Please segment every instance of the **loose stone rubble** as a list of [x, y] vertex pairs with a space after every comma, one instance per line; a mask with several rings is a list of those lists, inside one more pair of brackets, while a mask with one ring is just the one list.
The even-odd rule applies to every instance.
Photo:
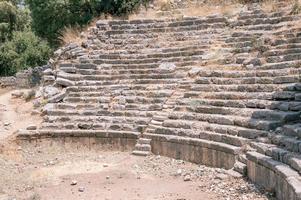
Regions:
[[[56, 52], [55, 68], [44, 72], [44, 83], [50, 87], [44, 96], [48, 102], [43, 111], [45, 120], [39, 130], [20, 133], [19, 138], [24, 139], [55, 137], [88, 137], [96, 144], [109, 142], [117, 145], [135, 147], [135, 152], [141, 155], [148, 155], [150, 151], [153, 153], [219, 168], [232, 169], [248, 177], [258, 185], [274, 193], [279, 200], [301, 199], [301, 181], [300, 177], [301, 161], [301, 128], [300, 117], [301, 105], [300, 62], [300, 28], [296, 27], [300, 20], [300, 15], [291, 15], [285, 7], [281, 11], [266, 13], [254, 4], [250, 4], [235, 16], [214, 15], [205, 17], [186, 17], [179, 19], [155, 19], [98, 21], [95, 27], [89, 29], [87, 39], [81, 47], [75, 44], [70, 44]], [[147, 145], [140, 144], [143, 139], [150, 139]], [[279, 6], [284, 6], [283, 2], [279, 2]], [[227, 176], [218, 176], [222, 180]], [[136, 146], [135, 140], [141, 141]]]

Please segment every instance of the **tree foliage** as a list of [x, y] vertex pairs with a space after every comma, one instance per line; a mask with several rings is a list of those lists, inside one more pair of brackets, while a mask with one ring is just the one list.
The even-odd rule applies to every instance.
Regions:
[[38, 37], [40, 37], [47, 40], [51, 45], [53, 49], [60, 45], [60, 36], [65, 27], [80, 27], [89, 23], [93, 18], [105, 13], [119, 16], [126, 15], [136, 9], [141, 4], [149, 0], [0, 0], [0, 75], [11, 75], [22, 69], [39, 65], [45, 64], [51, 54], [51, 50], [45, 42]]
[[34, 67], [38, 65], [45, 64], [49, 57], [51, 51], [46, 42], [43, 41], [34, 34], [31, 30], [31, 18], [29, 9], [25, 7], [20, 7], [20, 1], [16, 0], [12, 0], [8, 1], [0, 0], [0, 75], [12, 75], [18, 71], [18, 70], [25, 69], [29, 67]]
[[31, 67], [39, 66], [45, 64], [50, 56], [51, 50], [46, 43], [36, 36], [33, 32], [29, 31], [17, 31], [19, 32], [14, 32], [11, 40], [4, 43], [0, 48], [0, 75], [14, 75], [17, 71]]
[[92, 19], [95, 14], [93, 12], [94, 10], [90, 1], [80, 0], [68, 0], [64, 1], [58, 0], [28, 0], [27, 2], [31, 11], [33, 20], [33, 28], [38, 35], [48, 40], [51, 44], [55, 45], [59, 45], [58, 37], [59, 39], [60, 31], [66, 26], [81, 25], [86, 24]]
[[12, 34], [12, 31], [16, 28], [17, 20], [17, 10], [15, 6], [11, 3], [6, 1], [0, 1], [0, 43], [5, 41], [5, 40], [10, 38]]
[[63, 27], [81, 26], [85, 25], [91, 21], [95, 17], [103, 13], [108, 13], [114, 15], [125, 15], [133, 11], [138, 6], [142, 3], [146, 2], [148, 0], [27, 0], [27, 4], [28, 4], [32, 14], [33, 22], [33, 28], [36, 33], [40, 36], [46, 39], [54, 46], [59, 45], [59, 40], [60, 32], [65, 28]]

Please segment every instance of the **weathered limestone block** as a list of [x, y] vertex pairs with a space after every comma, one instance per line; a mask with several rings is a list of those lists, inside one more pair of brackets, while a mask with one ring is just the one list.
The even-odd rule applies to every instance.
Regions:
[[70, 86], [74, 86], [76, 84], [74, 82], [63, 78], [57, 78], [56, 80], [56, 84], [66, 87]]
[[50, 68], [47, 69], [43, 71], [43, 75], [54, 75], [54, 71]]
[[47, 99], [54, 96], [55, 95], [61, 92], [60, 91], [58, 88], [51, 86], [47, 86], [43, 88], [43, 94], [44, 98], [48, 98]]
[[49, 103], [57, 103], [61, 101], [66, 97], [67, 93], [66, 89], [63, 89], [62, 91], [49, 99], [48, 100]]
[[161, 73], [167, 73], [174, 72], [176, 69], [176, 65], [173, 63], [164, 63], [160, 64], [160, 65], [158, 69]]
[[256, 66], [261, 65], [261, 60], [258, 58], [249, 58], [245, 60], [244, 59], [243, 65], [248, 66], [246, 65], [251, 65]]
[[189, 70], [188, 74], [190, 77], [194, 77], [198, 75], [200, 73], [201, 69], [200, 67], [193, 67]]

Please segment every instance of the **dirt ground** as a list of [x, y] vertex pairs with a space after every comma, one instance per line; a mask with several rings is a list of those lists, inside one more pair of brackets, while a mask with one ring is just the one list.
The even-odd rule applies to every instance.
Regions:
[[[33, 105], [32, 101], [27, 102], [22, 98], [12, 98], [12, 93], [16, 91], [12, 90], [4, 89], [0, 89], [0, 140], [2, 140], [16, 132], [17, 130], [21, 129], [25, 129], [30, 125], [37, 125], [42, 121], [40, 116], [35, 115], [31, 115], [31, 113], [33, 109]], [[17, 90], [20, 91], [27, 91], [25, 90]]]
[[120, 152], [104, 150], [92, 150], [69, 146], [68, 148], [62, 145], [57, 144], [49, 145], [49, 143], [35, 145], [31, 144], [20, 146], [11, 143], [0, 153], [0, 200], [2, 195], [3, 199], [19, 199], [34, 200], [38, 199], [53, 200], [64, 200], [68, 199], [77, 200], [162, 200], [219, 200], [223, 199], [228, 200], [267, 200], [269, 198], [263, 194], [253, 185], [240, 178], [234, 178], [227, 174], [225, 170], [221, 169], [210, 168], [182, 161], [154, 155], [146, 157], [137, 157], [130, 154], [130, 152]]

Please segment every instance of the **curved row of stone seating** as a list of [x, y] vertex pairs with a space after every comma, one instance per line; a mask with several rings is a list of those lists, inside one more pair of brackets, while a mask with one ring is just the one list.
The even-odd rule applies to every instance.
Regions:
[[[301, 148], [299, 123], [301, 107], [300, 64], [300, 46], [299, 29], [287, 24], [300, 18], [297, 16], [291, 16], [283, 12], [266, 14], [259, 10], [243, 11], [235, 21], [217, 15], [204, 18], [165, 19], [161, 20], [127, 20], [99, 21], [96, 27], [92, 29], [86, 43], [89, 54], [71, 62], [60, 64], [55, 83], [66, 87], [67, 94], [61, 102], [48, 104], [45, 109], [45, 119], [40, 130], [41, 134], [60, 135], [64, 136], [70, 134], [92, 136], [105, 133], [137, 135], [141, 134], [152, 139], [155, 153], [160, 153], [218, 167], [232, 168], [244, 174], [247, 165], [249, 177], [255, 182], [261, 184], [266, 188], [276, 192], [279, 199], [298, 199], [301, 193], [296, 185], [300, 184], [300, 158]], [[270, 179], [261, 178], [263, 173], [272, 174]], [[205, 68], [207, 61], [215, 67], [220, 69]], [[212, 55], [213, 51], [220, 48], [217, 55]], [[267, 36], [273, 36], [277, 39], [267, 39]], [[192, 150], [188, 153], [180, 151]]]
[[178, 82], [183, 76], [177, 73], [175, 65], [167, 68], [145, 64], [143, 68], [139, 63], [128, 64], [126, 63], [118, 64], [107, 64], [103, 67], [103, 63], [97, 64], [92, 59], [89, 63], [69, 63], [61, 64], [60, 70], [57, 74], [57, 83], [61, 80], [70, 83], [67, 88], [67, 95], [62, 102], [47, 105], [45, 120], [42, 126], [41, 130], [55, 130], [59, 129], [63, 131], [70, 130], [106, 130], [129, 131], [141, 133], [147, 125], [154, 114], [161, 111], [165, 102], [172, 94]]

